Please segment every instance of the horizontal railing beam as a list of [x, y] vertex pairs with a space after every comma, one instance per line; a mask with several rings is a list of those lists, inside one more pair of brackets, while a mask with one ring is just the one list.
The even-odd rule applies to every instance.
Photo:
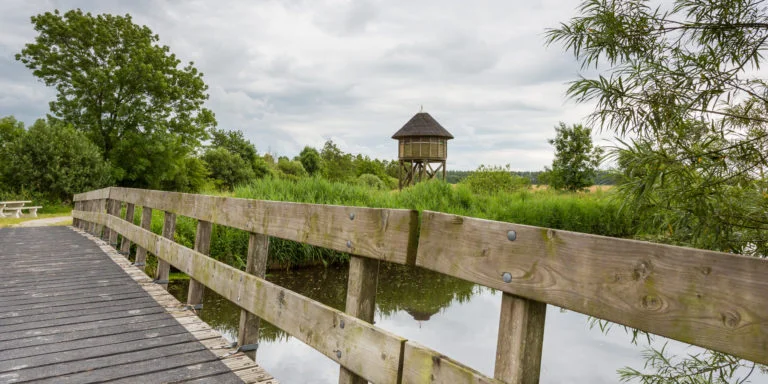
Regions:
[[257, 200], [124, 188], [112, 188], [109, 194], [112, 199], [174, 213], [180, 215], [252, 232], [322, 247], [361, 256], [403, 264], [413, 264], [415, 258], [418, 214], [415, 210], [370, 208]]
[[107, 199], [109, 198], [110, 192], [111, 187], [101, 189], [73, 195], [73, 202], [90, 200]]
[[535, 227], [425, 211], [422, 216], [416, 265], [519, 296], [551, 304], [676, 340], [727, 353], [763, 364], [768, 364], [768, 260], [724, 253]]

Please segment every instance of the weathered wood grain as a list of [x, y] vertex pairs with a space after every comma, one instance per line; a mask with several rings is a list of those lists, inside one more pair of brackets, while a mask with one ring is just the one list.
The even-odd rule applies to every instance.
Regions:
[[442, 355], [437, 352], [422, 346], [412, 341], [407, 341], [404, 346], [403, 372], [402, 381], [403, 384], [421, 384], [425, 383], [446, 384], [503, 384], [503, 382], [487, 377], [476, 371]]
[[[350, 315], [373, 324], [375, 311], [375, 301], [377, 286], [377, 279], [379, 260], [357, 257], [353, 256], [350, 260], [345, 312]], [[357, 375], [343, 367], [340, 367], [339, 384], [367, 384], [367, 380]]]
[[[109, 247], [101, 247], [104, 251], [148, 293], [155, 302], [163, 306], [167, 311], [171, 312], [181, 326], [209, 350], [217, 356], [224, 365], [245, 383], [252, 383], [261, 382], [275, 384], [279, 383], [270, 374], [250, 360], [242, 353], [235, 353], [228, 342], [216, 331], [212, 329], [198, 317], [188, 307], [183, 305], [166, 291], [154, 284], [147, 284], [151, 281], [144, 273], [133, 266], [124, 258]], [[242, 383], [230, 373], [215, 376], [217, 380], [223, 382]], [[199, 382], [211, 382], [211, 377], [200, 378]], [[197, 379], [184, 382], [198, 382]], [[143, 380], [142, 376], [138, 376], [138, 381]], [[152, 381], [158, 380], [156, 377], [152, 377]]]
[[546, 311], [546, 304], [544, 303], [515, 296], [508, 293], [503, 293], [502, 298], [494, 375], [496, 379], [509, 383], [532, 384], [539, 383]]
[[[95, 210], [98, 212], [102, 213], [106, 212], [106, 205], [107, 199], [101, 199], [97, 200], [96, 199]], [[102, 239], [106, 239], [106, 232], [103, 225], [96, 223], [95, 230], [96, 236]]]
[[[159, 257], [158, 256], [155, 277], [157, 284], [167, 291], [170, 268], [169, 262]], [[162, 236], [167, 239], [174, 241], [175, 230], [177, 219], [175, 214], [171, 212], [164, 212], [164, 222], [162, 232]]]
[[[250, 233], [245, 272], [261, 278], [265, 277], [268, 259], [269, 243], [269, 236], [254, 233]], [[254, 315], [243, 309], [240, 314], [240, 320], [238, 330], [238, 346], [245, 346], [251, 344], [257, 344], [259, 340], [259, 333], [260, 321], [259, 317]], [[245, 352], [250, 357], [256, 361], [256, 350]]]
[[[110, 199], [107, 202], [107, 213], [115, 216], [119, 216], [121, 209], [122, 202]], [[108, 243], [116, 247], [117, 243], [118, 234], [114, 231], [109, 230], [109, 228], [104, 228], [107, 233], [106, 237], [108, 238]]]
[[[133, 224], [135, 217], [135, 205], [127, 202], [125, 213], [125, 220]], [[122, 237], [120, 248], [120, 252], [127, 257], [130, 251], [131, 243], [126, 237]]]
[[[768, 260], [715, 252], [498, 222], [425, 211], [422, 215], [421, 230], [416, 265], [464, 279], [519, 296], [551, 304], [688, 343], [728, 353], [763, 364], [768, 363], [768, 318]], [[508, 240], [508, 230], [517, 232], [515, 241]], [[504, 273], [509, 273], [509, 282], [504, 281]]]
[[[146, 268], [146, 259], [148, 250], [147, 249], [137, 245], [136, 255], [135, 260], [135, 264], [140, 270], [144, 271]], [[141, 215], [141, 228], [148, 230], [152, 229], [151, 228], [152, 214], [152, 208], [147, 207], [143, 205]]]
[[[197, 226], [194, 247], [195, 250], [205, 255], [210, 255], [210, 249], [212, 230], [212, 223], [207, 221], [199, 220]], [[203, 301], [204, 293], [204, 286], [191, 277], [189, 281], [187, 304], [192, 306], [201, 305]]]
[[101, 189], [73, 195], [73, 201], [82, 201], [102, 199], [106, 199], [110, 197], [110, 187]]
[[113, 199], [172, 212], [181, 215], [266, 235], [300, 242], [363, 256], [404, 264], [415, 259], [417, 212], [412, 210], [384, 209], [268, 201], [124, 188], [112, 188], [110, 194]]
[[363, 321], [250, 274], [245, 273], [193, 250], [187, 248], [116, 217], [98, 213], [75, 211], [73, 215], [82, 219], [106, 224], [136, 244], [146, 249], [202, 283], [209, 288], [246, 310], [273, 324], [327, 356], [356, 374], [376, 383], [397, 383], [399, 375], [401, 348], [406, 339], [391, 334]]

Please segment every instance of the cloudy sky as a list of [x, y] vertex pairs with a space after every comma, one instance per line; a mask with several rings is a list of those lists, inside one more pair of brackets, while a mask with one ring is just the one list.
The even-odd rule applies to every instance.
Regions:
[[220, 128], [242, 130], [260, 151], [293, 156], [306, 144], [320, 148], [325, 140], [332, 139], [345, 151], [390, 159], [396, 157], [396, 142], [389, 138], [422, 106], [457, 138], [449, 143], [448, 169], [473, 169], [482, 164], [510, 164], [515, 170], [538, 170], [551, 163], [553, 152], [546, 140], [554, 136], [556, 122], [582, 122], [592, 108], [569, 101], [563, 96], [568, 82], [580, 75], [578, 63], [558, 46], [544, 47], [544, 30], [576, 15], [577, 0], [487, 1], [435, 0], [424, 1], [328, 0], [244, 1], [61, 1], [5, 0], [0, 3], [0, 116], [13, 115], [29, 124], [46, 113], [53, 94], [12, 56], [36, 36], [29, 19], [32, 15], [49, 10], [79, 8], [95, 13], [132, 14], [134, 22], [149, 26], [182, 61], [194, 61], [210, 87], [208, 107], [216, 113]]

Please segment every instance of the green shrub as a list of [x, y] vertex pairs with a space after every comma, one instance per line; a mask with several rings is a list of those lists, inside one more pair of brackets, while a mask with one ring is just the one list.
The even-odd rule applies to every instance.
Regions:
[[481, 165], [477, 170], [461, 181], [461, 184], [465, 185], [471, 189], [474, 193], [483, 194], [493, 194], [502, 192], [509, 193], [514, 192], [520, 189], [527, 187], [530, 183], [528, 179], [512, 174], [508, 164], [504, 167], [496, 166], [489, 166]]
[[383, 190], [388, 189], [386, 184], [378, 177], [372, 174], [364, 174], [359, 176], [356, 180], [356, 184], [364, 187], [368, 187], [377, 190]]
[[107, 186], [112, 183], [109, 163], [104, 160], [97, 147], [89, 141], [85, 135], [70, 126], [59, 123], [49, 124], [39, 119], [29, 130], [18, 135], [15, 140], [4, 145], [0, 150], [0, 158], [3, 164], [0, 170], [3, 182], [8, 193], [28, 194], [29, 197], [41, 198], [47, 201], [71, 201], [74, 194]]

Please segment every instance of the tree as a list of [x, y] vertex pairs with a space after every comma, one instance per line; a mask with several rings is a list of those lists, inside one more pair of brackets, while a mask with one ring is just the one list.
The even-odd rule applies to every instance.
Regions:
[[24, 126], [23, 122], [18, 121], [12, 116], [8, 116], [0, 118], [0, 148], [1, 148], [17, 139], [24, 134]]
[[323, 177], [331, 181], [345, 181], [355, 177], [354, 170], [354, 166], [351, 155], [343, 152], [339, 148], [332, 140], [327, 140], [320, 154], [322, 161], [322, 171]]
[[[267, 163], [262, 157], [258, 155], [255, 145], [245, 138], [243, 132], [239, 130], [229, 130], [229, 131], [213, 128], [211, 131], [212, 138], [211, 143], [208, 148], [215, 148], [224, 149], [228, 151], [232, 154], [241, 158], [252, 171], [252, 178], [261, 178], [267, 176], [271, 172]], [[214, 171], [211, 176], [215, 179], [217, 174]], [[238, 171], [231, 171], [236, 173]]]
[[320, 170], [321, 166], [321, 160], [320, 155], [316, 149], [308, 146], [305, 146], [303, 150], [299, 153], [298, 159], [301, 163], [304, 168], [310, 176], [314, 175]]
[[300, 161], [290, 160], [286, 157], [280, 157], [277, 164], [278, 170], [284, 175], [288, 175], [288, 178], [292, 179], [296, 179], [307, 176], [309, 174], [305, 169]]
[[[593, 78], [582, 78], [571, 83], [567, 93], [577, 101], [596, 103], [590, 121], [619, 135], [619, 144], [612, 154], [622, 172], [622, 182], [617, 189], [626, 207], [639, 214], [643, 232], [659, 233], [662, 241], [764, 257], [768, 254], [768, 221], [765, 216], [768, 206], [768, 183], [764, 172], [768, 162], [768, 85], [758, 72], [768, 40], [768, 16], [761, 0], [678, 0], [653, 9], [643, 0], [587, 0], [582, 3], [580, 15], [547, 32], [548, 43], [561, 43], [576, 56], [584, 68], [593, 67], [603, 73]], [[675, 372], [685, 376], [687, 382], [730, 382], [740, 373], [734, 367], [751, 364], [711, 351], [695, 357], [674, 361], [666, 357], [648, 362], [653, 374], [644, 375], [630, 369], [624, 370], [622, 379], [651, 383], [676, 381]]]
[[552, 168], [545, 171], [548, 173], [545, 178], [551, 188], [578, 191], [593, 185], [597, 170], [603, 152], [602, 148], [593, 146], [590, 128], [586, 128], [579, 124], [575, 124], [569, 127], [561, 121], [555, 128], [556, 132], [556, 137], [547, 141], [555, 147], [555, 157], [552, 164]]
[[103, 160], [98, 148], [72, 127], [59, 122], [47, 123], [43, 120], [39, 120], [13, 141], [5, 145], [0, 151], [0, 156], [3, 160], [3, 165], [0, 169], [4, 183], [10, 186], [17, 192], [24, 190], [40, 195], [50, 200], [71, 201], [74, 194], [111, 185], [110, 168], [109, 163]]
[[245, 138], [243, 132], [239, 130], [226, 130], [213, 128], [210, 132], [212, 137], [210, 147], [223, 148], [240, 157], [248, 164], [257, 164], [259, 157], [255, 145]]
[[58, 10], [31, 17], [31, 21], [38, 34], [33, 43], [28, 43], [16, 57], [47, 85], [55, 87], [57, 92], [56, 99], [50, 103], [51, 120], [71, 125], [83, 132], [97, 146], [104, 158], [111, 161], [117, 181], [123, 185], [156, 188], [182, 171], [186, 160], [207, 136], [206, 130], [216, 124], [213, 113], [202, 106], [208, 97], [202, 75], [191, 62], [183, 67], [168, 47], [158, 44], [159, 38], [147, 27], [134, 24], [130, 15], [120, 16], [105, 14], [94, 16], [77, 9], [61, 14]]
[[233, 190], [235, 186], [246, 183], [255, 177], [251, 166], [240, 156], [224, 148], [214, 147], [206, 150], [202, 157], [207, 165], [212, 180], [218, 189]]

